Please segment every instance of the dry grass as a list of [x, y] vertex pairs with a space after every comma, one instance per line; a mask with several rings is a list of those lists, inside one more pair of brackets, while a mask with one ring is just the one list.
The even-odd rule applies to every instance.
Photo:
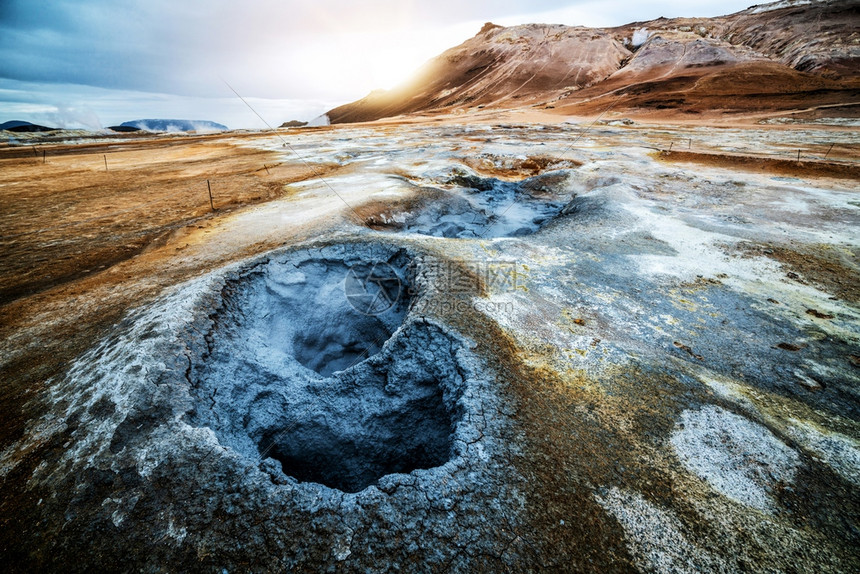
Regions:
[[805, 177], [826, 177], [844, 179], [860, 180], [860, 165], [837, 162], [802, 160], [798, 161], [733, 154], [724, 154], [663, 150], [654, 156], [660, 160], [665, 161], [691, 163], [716, 167], [737, 169], [750, 172], [769, 173]]
[[[110, 145], [112, 151], [105, 156], [105, 147], [53, 148], [45, 163], [34, 157], [0, 159], [0, 200], [4, 206], [0, 218], [2, 255], [0, 259], [0, 305], [106, 268], [140, 253], [177, 229], [247, 205], [281, 197], [284, 184], [314, 177], [314, 171], [305, 166], [278, 165], [279, 159], [270, 152], [237, 147], [227, 143], [191, 139], [170, 141], [130, 142]], [[207, 179], [211, 183], [215, 212], [210, 207]]]

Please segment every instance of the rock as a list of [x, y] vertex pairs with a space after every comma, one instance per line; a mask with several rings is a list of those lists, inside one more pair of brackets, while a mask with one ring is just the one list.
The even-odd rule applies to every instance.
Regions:
[[833, 319], [834, 315], [829, 314], [818, 311], [810, 308], [806, 310], [806, 314], [807, 314], [820, 319]]
[[797, 378], [799, 383], [803, 386], [809, 390], [814, 391], [818, 391], [824, 389], [824, 385], [815, 379], [795, 369], [794, 373]]
[[795, 352], [800, 350], [806, 347], [806, 344], [796, 344], [784, 342], [781, 342], [776, 345], [777, 348], [789, 351], [793, 351]]

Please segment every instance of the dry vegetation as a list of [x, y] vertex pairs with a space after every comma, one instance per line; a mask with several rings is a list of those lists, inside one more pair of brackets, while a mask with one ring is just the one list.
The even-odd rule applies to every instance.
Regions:
[[[233, 146], [228, 143], [194, 139], [175, 139], [85, 146], [53, 146], [47, 149], [45, 164], [41, 156], [3, 157], [20, 154], [15, 148], [0, 151], [0, 194], [5, 208], [0, 216], [2, 255], [0, 262], [0, 305], [98, 271], [162, 243], [173, 232], [187, 225], [203, 223], [215, 215], [283, 195], [283, 184], [314, 177], [314, 170], [305, 166], [282, 166], [272, 153]], [[212, 189], [214, 212], [210, 205], [207, 179]]]

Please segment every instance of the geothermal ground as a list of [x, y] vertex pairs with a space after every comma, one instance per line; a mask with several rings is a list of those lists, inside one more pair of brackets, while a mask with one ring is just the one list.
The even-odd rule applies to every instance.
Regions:
[[852, 125], [784, 124], [711, 127], [633, 124], [618, 117], [596, 122], [513, 112], [264, 133], [23, 141], [0, 146], [2, 387], [0, 552], [11, 571], [296, 571], [855, 572], [860, 570], [860, 261], [860, 136]]

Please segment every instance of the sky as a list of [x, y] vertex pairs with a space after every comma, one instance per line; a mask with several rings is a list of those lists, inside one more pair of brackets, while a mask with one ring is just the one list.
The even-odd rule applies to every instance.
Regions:
[[336, 106], [361, 98], [374, 89], [394, 87], [432, 57], [472, 37], [487, 20], [505, 26], [534, 22], [605, 27], [669, 16], [707, 17], [732, 13], [750, 6], [752, 0], [660, 0], [312, 0], [0, 0], [0, 121], [19, 119], [56, 127], [99, 128], [135, 119], [156, 118], [212, 120], [234, 128], [265, 128], [265, 124], [230, 90], [231, 85], [272, 127], [290, 119], [309, 120]]

